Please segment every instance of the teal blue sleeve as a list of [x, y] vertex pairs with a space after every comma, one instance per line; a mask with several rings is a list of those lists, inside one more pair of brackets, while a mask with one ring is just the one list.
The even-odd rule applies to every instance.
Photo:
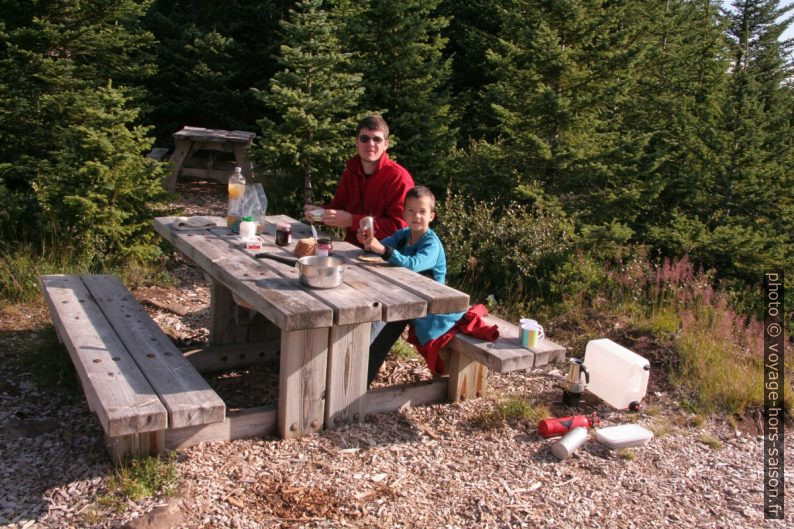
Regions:
[[412, 255], [403, 255], [400, 251], [395, 249], [389, 259], [390, 263], [395, 265], [404, 267], [416, 272], [421, 272], [434, 269], [438, 260], [441, 249], [438, 239], [434, 237], [424, 237], [416, 248], [416, 252]]

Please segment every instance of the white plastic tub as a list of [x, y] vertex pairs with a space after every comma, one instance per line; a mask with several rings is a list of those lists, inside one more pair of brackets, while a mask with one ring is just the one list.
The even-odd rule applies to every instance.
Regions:
[[596, 430], [595, 435], [598, 442], [612, 449], [618, 449], [644, 445], [653, 437], [653, 433], [645, 428], [637, 424], [628, 424], [611, 427], [603, 428]]
[[626, 409], [635, 402], [639, 403], [646, 394], [650, 367], [649, 361], [626, 348], [608, 339], [599, 339], [588, 342], [585, 352], [584, 363], [589, 372], [590, 379], [586, 389], [616, 409]]

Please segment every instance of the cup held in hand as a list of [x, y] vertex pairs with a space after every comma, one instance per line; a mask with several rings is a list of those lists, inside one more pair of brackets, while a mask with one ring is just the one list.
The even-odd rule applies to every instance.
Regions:
[[374, 232], [374, 220], [372, 216], [367, 216], [360, 219], [359, 225], [361, 230], [365, 235], [368, 238], [372, 236]]

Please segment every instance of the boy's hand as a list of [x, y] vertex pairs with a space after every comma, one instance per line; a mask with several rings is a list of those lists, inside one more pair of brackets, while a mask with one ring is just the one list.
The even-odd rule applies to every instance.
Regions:
[[376, 239], [371, 231], [359, 229], [357, 232], [357, 240], [362, 243], [365, 249], [380, 255], [383, 255], [385, 252], [385, 247]]

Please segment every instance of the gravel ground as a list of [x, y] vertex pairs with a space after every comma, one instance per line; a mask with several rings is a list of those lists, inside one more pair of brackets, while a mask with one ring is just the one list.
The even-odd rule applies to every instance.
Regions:
[[[745, 528], [794, 526], [794, 504], [786, 497], [786, 522], [763, 520], [762, 443], [755, 420], [742, 421], [737, 429], [722, 418], [712, 418], [701, 424], [679, 407], [652, 373], [651, 391], [640, 414], [610, 411], [594, 398], [586, 399], [579, 413], [599, 412], [603, 427], [637, 421], [657, 434], [646, 446], [612, 452], [592, 439], [570, 458], [559, 463], [548, 450], [554, 441], [538, 437], [534, 424], [515, 424], [489, 429], [477, 422], [502, 398], [511, 395], [546, 403], [554, 415], [571, 414], [559, 403], [561, 371], [554, 367], [544, 371], [491, 376], [489, 396], [475, 401], [410, 408], [399, 413], [370, 416], [365, 423], [293, 440], [258, 438], [193, 446], [178, 453], [176, 464], [180, 486], [172, 498], [156, 497], [115, 505], [110, 501], [114, 472], [103, 450], [102, 431], [77, 389], [67, 390], [42, 381], [29, 363], [19, 363], [17, 353], [26, 343], [52, 343], [49, 315], [41, 305], [5, 307], [0, 316], [0, 526], [12, 528], [93, 528], [128, 527], [218, 528], [367, 528], [666, 527]], [[176, 255], [167, 263], [181, 281], [174, 289], [138, 289], [135, 294], [180, 347], [189, 348], [207, 342], [208, 292], [200, 273]], [[223, 211], [223, 186], [208, 182], [178, 184], [188, 214], [217, 214]], [[419, 359], [389, 359], [379, 384], [430, 377]], [[220, 394], [241, 394], [263, 379], [260, 371], [211, 379]], [[64, 351], [52, 347], [48, 354], [64, 359]], [[790, 455], [794, 437], [789, 433], [784, 444]]]

